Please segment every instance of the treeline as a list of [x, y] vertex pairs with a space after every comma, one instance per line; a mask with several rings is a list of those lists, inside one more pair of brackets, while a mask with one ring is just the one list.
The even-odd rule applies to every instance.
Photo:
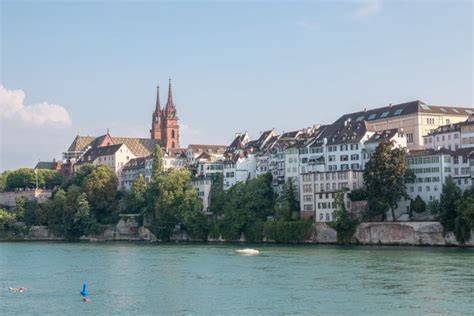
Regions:
[[243, 236], [248, 242], [260, 241], [264, 238], [278, 242], [295, 242], [307, 240], [310, 236], [312, 231], [312, 221], [298, 220], [299, 204], [296, 198], [296, 191], [293, 181], [287, 181], [280, 197], [275, 195], [272, 185], [272, 176], [268, 173], [248, 181], [235, 184], [227, 191], [223, 191], [223, 178], [220, 173], [215, 180], [211, 193], [210, 208], [212, 214], [210, 235], [213, 239], [221, 237], [226, 240], [238, 240]]
[[[15, 208], [8, 213], [8, 226], [12, 227], [12, 220], [23, 222], [27, 225], [47, 225], [50, 231], [56, 235], [68, 239], [76, 239], [84, 235], [101, 233], [101, 224], [115, 223], [118, 219], [117, 208], [121, 193], [117, 191], [117, 178], [114, 172], [104, 165], [95, 166], [87, 164], [80, 168], [75, 176], [67, 182], [63, 182], [59, 189], [55, 191], [51, 199], [40, 203], [21, 197], [17, 199]], [[4, 214], [8, 212], [2, 210]]]
[[0, 174], [0, 192], [11, 191], [22, 189], [35, 189], [38, 184], [38, 188], [47, 189], [53, 189], [62, 185], [64, 181], [63, 175], [59, 171], [44, 169], [37, 169], [35, 174], [35, 169], [27, 168], [22, 168], [12, 171], [5, 171]]
[[[217, 176], [213, 181], [209, 212], [202, 212], [203, 204], [197, 193], [197, 189], [190, 186], [191, 170], [172, 170], [163, 173], [163, 162], [160, 148], [155, 148], [152, 177], [148, 184], [141, 174], [135, 181], [130, 192], [117, 190], [117, 177], [107, 166], [86, 164], [78, 170], [73, 178], [65, 182], [54, 182], [54, 187], [60, 187], [54, 193], [51, 199], [41, 203], [23, 198], [18, 198], [16, 208], [12, 210], [0, 210], [0, 230], [14, 230], [16, 221], [20, 221], [28, 225], [46, 225], [54, 235], [71, 240], [87, 235], [100, 233], [105, 225], [118, 223], [121, 214], [138, 214], [139, 223], [150, 229], [160, 240], [167, 241], [172, 240], [175, 235], [185, 232], [194, 240], [204, 240], [222, 238], [229, 241], [239, 240], [242, 236], [248, 241], [260, 241], [265, 238], [279, 242], [294, 242], [308, 239], [312, 230], [312, 222], [296, 220], [299, 208], [293, 181], [286, 184], [281, 198], [277, 198], [272, 187], [272, 178], [269, 173], [243, 183], [239, 183], [224, 193], [222, 175]], [[26, 169], [11, 172], [5, 177], [8, 188], [27, 188], [32, 187], [34, 177]], [[15, 180], [18, 175], [26, 175], [26, 180], [22, 182]]]

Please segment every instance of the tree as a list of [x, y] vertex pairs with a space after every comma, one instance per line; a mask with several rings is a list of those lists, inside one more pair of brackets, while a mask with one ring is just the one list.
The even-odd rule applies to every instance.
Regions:
[[455, 228], [455, 224], [454, 222], [457, 215], [457, 202], [461, 199], [462, 195], [461, 190], [457, 186], [450, 175], [446, 180], [443, 186], [442, 191], [440, 198], [440, 222], [443, 226], [445, 232], [453, 232]]
[[152, 175], [152, 181], [156, 181], [159, 179], [163, 172], [163, 160], [161, 147], [158, 145], [156, 145], [153, 155]]
[[213, 180], [210, 192], [210, 196], [209, 211], [210, 212], [216, 215], [221, 214], [224, 212], [225, 197], [225, 192], [223, 188], [223, 174], [219, 172]]
[[[165, 177], [161, 177], [152, 184], [151, 188], [155, 191], [156, 195], [153, 197], [154, 203], [153, 207], [154, 213], [154, 221], [152, 228], [158, 238], [162, 240], [170, 240], [176, 227], [180, 222], [182, 218], [182, 214], [188, 207], [192, 207], [189, 198], [189, 190], [190, 172], [186, 170], [173, 170]], [[196, 200], [198, 197], [193, 190]]]
[[32, 189], [36, 188], [36, 176], [34, 170], [30, 168], [20, 168], [7, 174], [6, 181], [6, 190], [11, 191], [19, 189], [28, 189], [26, 188]]
[[474, 188], [465, 190], [462, 198], [459, 202], [457, 206], [457, 215], [454, 221], [454, 232], [457, 239], [459, 243], [463, 244], [471, 238], [471, 230], [474, 229]]
[[41, 169], [37, 169], [38, 176], [39, 182], [39, 187], [45, 188], [46, 189], [50, 189], [50, 190], [63, 184], [64, 179], [62, 174], [59, 172], [55, 170]]
[[412, 172], [408, 167], [405, 157], [406, 154], [404, 150], [399, 148], [393, 148], [393, 142], [389, 141], [382, 141], [378, 146], [375, 153], [367, 164], [363, 175], [367, 193], [368, 200], [372, 214], [378, 216], [382, 216], [382, 221], [386, 219], [386, 211], [391, 210], [393, 220], [395, 221], [395, 211], [401, 198], [408, 198], [406, 191], [406, 182], [411, 181], [414, 176]]
[[7, 178], [10, 171], [9, 172], [8, 170], [1, 173], [0, 174], [0, 192], [2, 192], [6, 191], [7, 187]]
[[427, 209], [429, 210], [432, 215], [439, 216], [440, 212], [440, 204], [439, 200], [435, 200], [437, 199], [430, 201], [429, 201], [427, 205]]
[[14, 213], [11, 213], [6, 210], [2, 209], [0, 209], [0, 231], [5, 230], [11, 227], [15, 223], [16, 219], [16, 217]]
[[145, 201], [146, 187], [145, 179], [141, 173], [135, 180], [132, 186], [132, 202], [131, 209], [132, 209], [134, 213], [143, 214], [145, 210], [146, 205]]
[[346, 207], [345, 200], [345, 190], [340, 190], [336, 195], [335, 202], [336, 208], [333, 214], [334, 218], [336, 219], [334, 223], [332, 223], [333, 228], [336, 230], [338, 243], [346, 245], [350, 244], [353, 236], [355, 234], [358, 223], [357, 219], [352, 219], [349, 214]]
[[418, 194], [415, 199], [410, 203], [410, 210], [411, 210], [417, 213], [423, 213], [426, 211], [427, 207], [426, 203], [424, 201]]
[[114, 172], [105, 165], [97, 165], [94, 169], [82, 182], [82, 187], [83, 191], [86, 195], [96, 219], [100, 222], [108, 221], [106, 220], [111, 214], [114, 209], [116, 204], [117, 186], [117, 178]]
[[66, 185], [65, 184], [66, 190], [71, 185], [75, 185], [81, 187], [82, 187], [84, 181], [96, 168], [93, 164], [87, 163], [81, 166], [75, 173], [74, 177], [70, 179]]

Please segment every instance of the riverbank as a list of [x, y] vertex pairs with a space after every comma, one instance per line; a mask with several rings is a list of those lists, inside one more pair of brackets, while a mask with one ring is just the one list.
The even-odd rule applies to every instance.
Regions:
[[[444, 235], [442, 225], [438, 222], [370, 222], [366, 223], [362, 223], [358, 226], [352, 242], [356, 245], [380, 245], [407, 246], [474, 247], [474, 230], [471, 234], [471, 239], [467, 241], [464, 245], [460, 245], [452, 233]], [[135, 241], [160, 242], [146, 227], [141, 227], [133, 220], [129, 219], [127, 220], [120, 220], [118, 224], [105, 226], [101, 234], [81, 237], [81, 241], [97, 242], [114, 241]], [[64, 241], [64, 238], [58, 237], [48, 230], [47, 226], [31, 226], [23, 232], [12, 234], [8, 234], [0, 237], [0, 241]], [[313, 226], [313, 231], [310, 238], [300, 244], [337, 244], [337, 234], [335, 230], [325, 223], [315, 223]], [[173, 236], [172, 241], [181, 242], [194, 242], [186, 233], [177, 233]], [[208, 242], [222, 243], [227, 241], [220, 238], [218, 239], [209, 239]], [[245, 237], [233, 242], [246, 242]], [[262, 242], [271, 243], [275, 242], [271, 240], [265, 240]]]

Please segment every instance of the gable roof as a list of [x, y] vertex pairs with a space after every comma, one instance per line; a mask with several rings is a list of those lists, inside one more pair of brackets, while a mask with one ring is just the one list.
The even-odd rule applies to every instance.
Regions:
[[[135, 156], [140, 157], [147, 156], [153, 153], [156, 145], [161, 145], [161, 141], [157, 140], [141, 138], [115, 137], [112, 137], [113, 143], [116, 144], [125, 144], [129, 149]], [[98, 137], [84, 136], [77, 135], [73, 142], [70, 146], [68, 150], [70, 152], [85, 152], [89, 146], [92, 148], [99, 148], [100, 144], [102, 144], [104, 140], [108, 135], [103, 135]]]

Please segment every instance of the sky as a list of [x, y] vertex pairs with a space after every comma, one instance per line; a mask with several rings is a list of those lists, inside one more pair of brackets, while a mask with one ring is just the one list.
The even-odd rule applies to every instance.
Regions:
[[0, 1], [1, 20], [0, 91], [0, 170], [34, 166], [38, 160], [60, 159], [76, 135], [104, 135], [108, 128], [112, 136], [148, 137], [157, 85], [161, 85], [161, 103], [165, 105], [168, 78], [172, 78], [174, 98], [181, 124], [181, 143], [229, 144], [236, 132], [249, 132], [254, 139], [262, 131], [274, 128], [281, 132], [332, 122], [345, 113], [419, 99], [428, 104], [473, 107], [473, 1], [300, 1], [296, 2], [270, 1], [83, 1], [71, 2], [61, 1]]

